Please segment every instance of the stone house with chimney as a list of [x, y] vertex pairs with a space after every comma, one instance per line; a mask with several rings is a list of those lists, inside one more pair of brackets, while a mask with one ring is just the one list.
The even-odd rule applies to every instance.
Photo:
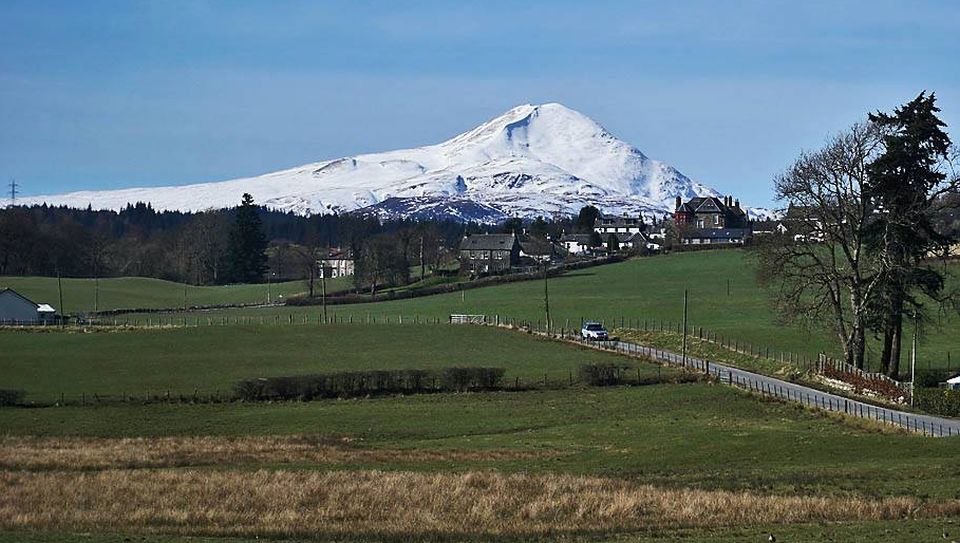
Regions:
[[461, 272], [470, 275], [501, 273], [506, 272], [520, 263], [521, 244], [516, 234], [510, 234], [478, 234], [467, 236], [461, 241], [459, 257]]
[[727, 245], [744, 245], [752, 235], [747, 214], [741, 207], [739, 201], [731, 196], [717, 197], [695, 197], [684, 203], [679, 195], [676, 199], [674, 219], [680, 233], [680, 242], [685, 245], [706, 245], [710, 244]]

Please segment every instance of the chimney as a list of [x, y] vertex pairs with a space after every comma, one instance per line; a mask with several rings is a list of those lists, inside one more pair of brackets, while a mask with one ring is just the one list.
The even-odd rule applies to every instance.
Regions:
[[676, 198], [676, 204], [675, 209], [677, 210], [681, 207], [682, 203], [681, 195], [680, 197], [679, 194]]
[[739, 199], [736, 199], [734, 205], [734, 207], [739, 208], [740, 206]]

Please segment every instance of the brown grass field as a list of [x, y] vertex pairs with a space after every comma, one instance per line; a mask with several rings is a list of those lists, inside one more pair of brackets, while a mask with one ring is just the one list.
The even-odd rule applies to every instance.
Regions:
[[359, 447], [349, 438], [289, 436], [226, 437], [104, 438], [7, 436], [0, 438], [0, 469], [33, 471], [52, 470], [72, 471], [81, 470], [193, 467], [206, 466], [239, 466], [253, 464], [307, 464], [330, 465], [354, 463], [420, 463], [496, 461], [550, 457], [558, 453], [496, 449], [481, 450], [435, 449], [375, 449]]
[[954, 516], [960, 514], [960, 500], [923, 504], [914, 498], [835, 498], [763, 495], [758, 493], [659, 488], [637, 482], [565, 474], [504, 474], [496, 472], [432, 473], [365, 471], [229, 471], [186, 469], [120, 469], [91, 472], [3, 472], [0, 476], [0, 530], [50, 530], [228, 536], [410, 538], [451, 539], [485, 537], [528, 537], [594, 535], [655, 530], [660, 528], [738, 526], [833, 521], [866, 521]]

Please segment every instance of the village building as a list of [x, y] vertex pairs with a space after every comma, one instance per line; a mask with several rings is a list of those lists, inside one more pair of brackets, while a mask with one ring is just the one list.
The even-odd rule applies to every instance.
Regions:
[[697, 229], [682, 235], [682, 242], [686, 245], [742, 245], [748, 242], [752, 234], [751, 230], [747, 228], [719, 229], [707, 228], [705, 229]]
[[562, 259], [561, 251], [558, 245], [547, 239], [525, 236], [519, 240], [521, 265], [525, 259], [535, 264], [547, 263]]
[[731, 196], [717, 197], [695, 197], [684, 203], [679, 195], [676, 199], [676, 208], [673, 216], [677, 226], [689, 225], [701, 229], [747, 228], [748, 222], [746, 213], [740, 206], [739, 200]]
[[495, 273], [503, 273], [518, 265], [520, 261], [521, 246], [518, 237], [512, 234], [475, 234], [463, 238], [460, 245], [460, 262], [461, 272], [472, 275]]
[[0, 290], [0, 324], [46, 324], [56, 322], [56, 310], [48, 304], [34, 302], [14, 290], [7, 288]]
[[595, 220], [594, 227], [594, 231], [599, 233], [605, 240], [608, 234], [631, 234], [643, 232], [646, 226], [642, 214], [635, 217], [626, 215], [618, 216], [601, 215]]
[[743, 245], [750, 239], [751, 231], [746, 213], [741, 207], [739, 201], [731, 196], [717, 197], [697, 197], [685, 202], [678, 195], [674, 215], [674, 220], [680, 232], [681, 243], [685, 245]]
[[329, 278], [345, 277], [354, 275], [355, 271], [355, 261], [349, 251], [345, 251], [338, 249], [332, 249], [328, 251], [327, 256], [320, 261], [321, 269], [321, 273], [326, 275], [329, 270]]
[[823, 242], [825, 238], [823, 231], [824, 222], [816, 208], [808, 206], [799, 206], [790, 204], [783, 218], [783, 222], [788, 231], [792, 233], [795, 241], [800, 242], [808, 241], [815, 242]]
[[786, 234], [788, 230], [787, 226], [782, 221], [772, 220], [758, 220], [751, 223], [751, 228], [753, 235], [770, 235], [777, 234], [779, 235]]
[[560, 239], [559, 243], [568, 254], [573, 255], [582, 255], [591, 253], [595, 248], [591, 245], [593, 234], [565, 234]]

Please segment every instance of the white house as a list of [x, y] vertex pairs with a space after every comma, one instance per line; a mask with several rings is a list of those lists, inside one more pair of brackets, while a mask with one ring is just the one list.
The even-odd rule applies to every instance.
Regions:
[[625, 214], [622, 216], [608, 216], [600, 215], [595, 221], [594, 230], [606, 239], [608, 234], [633, 234], [642, 232], [645, 228], [644, 220], [642, 215], [635, 217], [628, 216]]
[[11, 289], [0, 290], [0, 323], [13, 324], [38, 324], [51, 322], [55, 321], [56, 310], [48, 304], [39, 304], [31, 300]]
[[560, 243], [568, 254], [575, 255], [584, 254], [591, 251], [590, 241], [592, 236], [589, 234], [566, 234], [560, 238]]
[[349, 252], [337, 250], [333, 249], [328, 252], [328, 256], [320, 261], [321, 274], [326, 274], [329, 269], [329, 278], [334, 278], [354, 275], [355, 269], [355, 262]]

